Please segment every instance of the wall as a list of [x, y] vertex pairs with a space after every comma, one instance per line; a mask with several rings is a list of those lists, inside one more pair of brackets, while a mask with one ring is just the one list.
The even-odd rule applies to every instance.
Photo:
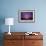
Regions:
[[[46, 1], [44, 0], [1, 0], [1, 12], [0, 16], [9, 17], [13, 17], [15, 19], [15, 23], [13, 27], [12, 25], [11, 31], [36, 31], [45, 32], [46, 30], [46, 24], [45, 26], [46, 22]], [[18, 23], [18, 10], [19, 10], [23, 9], [21, 10], [25, 9], [32, 10], [33, 9], [34, 10], [35, 8], [35, 23]], [[3, 25], [1, 31], [2, 29], [2, 32], [8, 31], [8, 27], [5, 25]]]

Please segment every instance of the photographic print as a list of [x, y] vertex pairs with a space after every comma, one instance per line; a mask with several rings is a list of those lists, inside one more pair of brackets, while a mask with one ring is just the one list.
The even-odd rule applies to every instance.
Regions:
[[20, 9], [18, 18], [19, 22], [34, 22], [35, 20], [35, 10], [21, 10]]

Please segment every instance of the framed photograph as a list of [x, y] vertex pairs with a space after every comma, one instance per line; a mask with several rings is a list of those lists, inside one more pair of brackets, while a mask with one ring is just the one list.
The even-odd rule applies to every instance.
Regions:
[[25, 23], [35, 22], [35, 10], [19, 10], [19, 14], [18, 18], [19, 22], [25, 22], [23, 23], [27, 22]]

